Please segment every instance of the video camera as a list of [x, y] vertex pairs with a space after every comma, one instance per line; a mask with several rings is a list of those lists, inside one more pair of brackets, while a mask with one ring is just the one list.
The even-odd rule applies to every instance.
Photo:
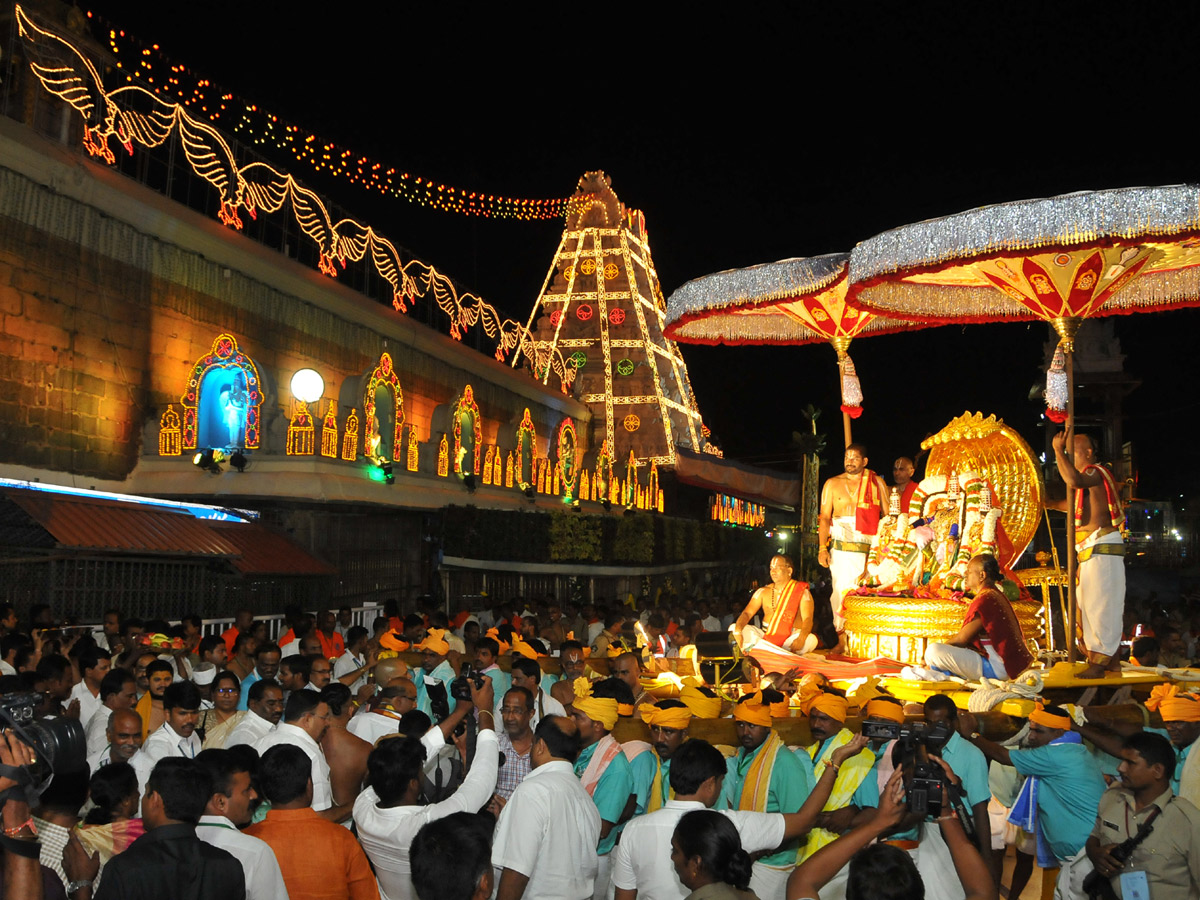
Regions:
[[932, 725], [922, 722], [908, 724], [863, 722], [861, 731], [869, 740], [895, 740], [897, 744], [893, 751], [895, 766], [903, 769], [907, 808], [911, 812], [938, 817], [948, 799], [953, 801], [954, 786], [949, 783], [942, 768], [929, 760], [930, 751], [939, 756], [953, 733], [948, 723], [939, 722]]
[[450, 682], [450, 695], [457, 701], [470, 701], [472, 697], [469, 683], [473, 682], [476, 690], [483, 689], [485, 676], [475, 671], [471, 663], [463, 663], [460, 675]]
[[84, 768], [87, 763], [86, 740], [84, 728], [76, 719], [61, 717], [36, 718], [34, 714], [35, 707], [41, 702], [41, 694], [32, 692], [0, 696], [0, 731], [13, 731], [19, 739], [31, 748], [36, 758], [34, 763], [4, 773], [20, 783], [27, 792], [38, 793], [54, 773], [76, 771]]

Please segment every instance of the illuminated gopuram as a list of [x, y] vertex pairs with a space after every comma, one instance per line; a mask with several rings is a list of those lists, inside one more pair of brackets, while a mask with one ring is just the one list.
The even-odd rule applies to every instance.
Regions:
[[643, 214], [621, 204], [603, 171], [585, 173], [568, 203], [566, 226], [513, 363], [527, 362], [540, 382], [552, 385], [558, 365], [575, 374], [568, 390], [593, 410], [592, 447], [607, 443], [615, 462], [623, 465], [632, 453], [639, 465], [676, 465], [676, 445], [697, 452], [720, 453], [707, 443], [683, 358], [674, 342], [663, 336], [665, 303], [652, 258]]

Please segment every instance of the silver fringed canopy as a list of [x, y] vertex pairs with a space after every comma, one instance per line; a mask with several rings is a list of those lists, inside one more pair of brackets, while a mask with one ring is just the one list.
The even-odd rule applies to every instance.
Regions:
[[678, 288], [668, 299], [667, 334], [680, 342], [710, 344], [801, 344], [826, 341], [847, 342], [858, 335], [916, 328], [914, 323], [867, 314], [845, 302], [849, 253], [836, 253], [808, 258], [796, 258], [719, 272], [695, 279]]
[[1084, 192], [990, 206], [900, 227], [863, 241], [851, 253], [848, 296], [851, 302], [877, 313], [921, 321], [980, 321], [1082, 317], [1197, 304], [1200, 288], [1200, 192], [1194, 184]]

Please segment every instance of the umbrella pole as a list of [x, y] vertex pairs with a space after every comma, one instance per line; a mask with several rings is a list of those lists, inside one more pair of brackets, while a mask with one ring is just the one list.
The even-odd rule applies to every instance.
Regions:
[[[1066, 508], [1067, 537], [1066, 541], [1068, 605], [1069, 613], [1069, 633], [1065, 636], [1068, 647], [1068, 662], [1074, 664], [1077, 659], [1077, 625], [1078, 613], [1076, 587], [1077, 554], [1075, 539], [1075, 510], [1074, 499], [1068, 489]], [[1073, 395], [1074, 391], [1073, 374], [1073, 346], [1066, 350], [1066, 371], [1068, 382], [1066, 431], [1064, 451], [1070, 465], [1074, 466], [1073, 455], [1074, 408]]]
[[851, 421], [850, 417], [847, 413], [843, 412], [844, 443], [847, 449], [852, 442], [851, 427]]
[[[1067, 568], [1068, 618], [1066, 640], [1068, 648], [1068, 662], [1074, 664], [1078, 659], [1076, 634], [1078, 615], [1076, 580], [1077, 558], [1075, 539], [1075, 509], [1074, 498], [1068, 488], [1066, 503], [1067, 538], [1066, 543]], [[1054, 319], [1052, 323], [1060, 337], [1066, 359], [1067, 393], [1067, 411], [1064, 452], [1070, 466], [1074, 467], [1074, 447], [1073, 442], [1075, 421], [1073, 360], [1074, 338], [1082, 322], [1080, 317], [1063, 317]]]
[[[835, 350], [838, 360], [839, 386], [839, 396], [842, 396], [843, 384], [843, 367], [847, 351], [851, 341], [849, 337], [840, 334], [830, 339], [831, 344]], [[844, 447], [848, 448], [852, 442], [851, 425], [850, 415], [843, 410], [843, 421]]]

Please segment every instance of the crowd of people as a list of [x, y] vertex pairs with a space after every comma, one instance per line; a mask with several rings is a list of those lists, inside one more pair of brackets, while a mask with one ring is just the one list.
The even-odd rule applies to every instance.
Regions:
[[[1200, 755], [1189, 755], [1200, 730], [1200, 696], [1161, 685], [1146, 704], [1165, 728], [1082, 720], [1073, 710], [1038, 706], [1014, 740], [993, 741], [984, 722], [937, 695], [918, 707], [881, 694], [862, 704], [854, 733], [849, 699], [812, 676], [787, 687], [793, 698], [766, 686], [729, 700], [690, 684], [676, 698], [655, 700], [644, 691], [643, 666], [652, 657], [678, 653], [704, 631], [769, 629], [768, 607], [742, 618], [734, 604], [559, 604], [549, 600], [460, 614], [453, 620], [427, 606], [402, 617], [394, 604], [368, 630], [345, 609], [309, 615], [293, 608], [278, 639], [246, 609], [223, 634], [204, 635], [198, 616], [173, 625], [108, 613], [99, 629], [63, 627], [45, 607], [35, 607], [23, 623], [11, 607], [0, 608], [0, 691], [11, 704], [29, 696], [32, 718], [78, 719], [87, 765], [31, 786], [15, 773], [38, 767], [31, 748], [9, 730], [0, 741], [0, 791], [3, 797], [4, 897], [191, 898], [617, 898], [998, 897], [1005, 848], [1016, 845], [1008, 896], [1018, 897], [1034, 867], [1057, 871], [1059, 895], [1083, 898], [1099, 877], [1117, 896], [1200, 897]], [[788, 747], [776, 726], [790, 704], [805, 716], [811, 743]], [[1171, 623], [1156, 621], [1134, 653], [1174, 646]]]

